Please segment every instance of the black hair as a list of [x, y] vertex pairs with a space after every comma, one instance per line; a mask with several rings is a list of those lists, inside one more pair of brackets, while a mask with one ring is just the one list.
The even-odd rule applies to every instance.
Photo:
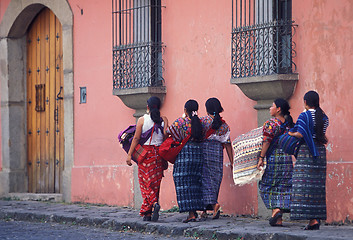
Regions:
[[276, 107], [281, 109], [281, 113], [280, 114], [285, 118], [285, 122], [288, 126], [288, 127], [292, 128], [294, 125], [293, 119], [291, 115], [290, 114], [289, 109], [290, 111], [290, 106], [288, 102], [285, 99], [279, 98], [275, 100], [274, 103], [276, 106]]
[[223, 109], [220, 102], [217, 98], [209, 98], [206, 102], [205, 104], [207, 113], [214, 116], [212, 124], [212, 129], [216, 130], [220, 128], [220, 127], [223, 123], [219, 113], [223, 112]]
[[190, 99], [185, 104], [184, 108], [185, 108], [187, 113], [191, 120], [191, 138], [195, 141], [202, 141], [203, 139], [203, 130], [201, 122], [197, 114], [194, 114], [192, 113], [198, 111], [199, 106], [197, 102], [197, 101]]
[[151, 118], [156, 124], [160, 124], [162, 120], [161, 121], [160, 112], [161, 102], [159, 98], [155, 96], [152, 96], [147, 100], [147, 104], [149, 109]]
[[306, 101], [306, 105], [307, 105], [312, 108], [315, 108], [315, 125], [314, 130], [316, 134], [316, 140], [321, 143], [326, 144], [328, 141], [326, 135], [325, 137], [324, 128], [324, 118], [325, 114], [321, 108], [320, 107], [319, 101], [320, 101], [318, 92], [312, 91], [308, 91], [304, 96], [304, 101]]

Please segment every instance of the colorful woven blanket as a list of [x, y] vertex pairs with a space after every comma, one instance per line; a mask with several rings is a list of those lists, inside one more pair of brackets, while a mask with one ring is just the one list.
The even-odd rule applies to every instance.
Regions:
[[258, 162], [258, 158], [260, 154], [262, 146], [263, 132], [263, 128], [259, 127], [237, 137], [232, 143], [234, 153], [233, 174], [233, 178], [235, 185], [242, 185], [250, 183], [253, 181], [260, 180], [263, 174], [265, 167], [261, 171], [256, 168]]

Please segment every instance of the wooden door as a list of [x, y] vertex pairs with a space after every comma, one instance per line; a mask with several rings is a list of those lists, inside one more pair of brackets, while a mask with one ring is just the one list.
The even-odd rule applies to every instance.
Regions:
[[64, 145], [63, 116], [64, 112], [63, 105], [63, 61], [62, 38], [62, 28], [61, 24], [54, 14], [49, 9], [45, 8], [34, 20], [29, 29], [27, 36], [27, 137], [27, 160], [29, 184], [29, 192], [38, 193], [61, 193], [61, 180], [64, 163]]

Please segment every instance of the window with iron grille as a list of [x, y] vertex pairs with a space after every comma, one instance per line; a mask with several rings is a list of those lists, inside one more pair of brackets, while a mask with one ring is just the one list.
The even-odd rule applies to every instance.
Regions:
[[243, 78], [255, 76], [259, 76], [277, 74], [289, 74], [296, 71], [296, 66], [293, 60], [295, 53], [294, 47], [295, 45], [292, 38], [294, 34], [295, 26], [296, 26], [292, 20], [292, 0], [232, 0], [232, 78]]
[[131, 89], [135, 88], [163, 86], [164, 82], [162, 75], [163, 65], [162, 55], [163, 47], [161, 40], [161, 0], [112, 0], [113, 16], [112, 15], [113, 49], [113, 89]]

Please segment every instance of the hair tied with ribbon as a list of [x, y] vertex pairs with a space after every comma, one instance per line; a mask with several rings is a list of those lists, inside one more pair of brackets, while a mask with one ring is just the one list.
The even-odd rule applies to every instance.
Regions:
[[192, 116], [197, 116], [197, 114], [198, 116], [197, 111], [192, 111]]

